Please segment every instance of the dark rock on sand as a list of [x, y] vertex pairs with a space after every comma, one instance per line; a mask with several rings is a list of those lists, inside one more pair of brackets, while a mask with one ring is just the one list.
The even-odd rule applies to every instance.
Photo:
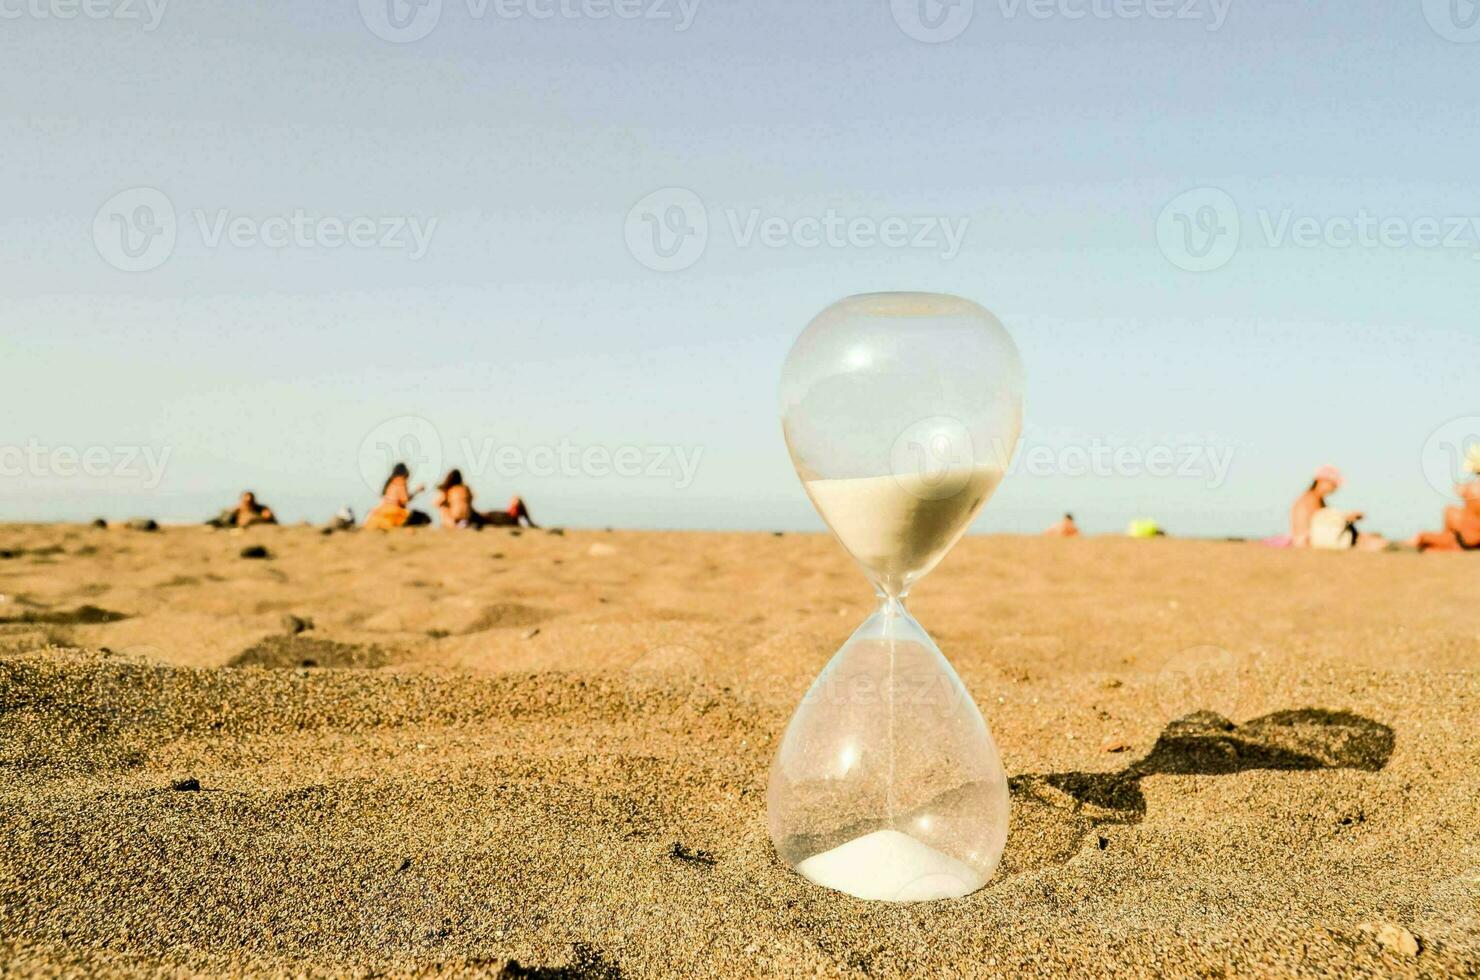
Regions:
[[601, 952], [583, 943], [575, 943], [573, 950], [573, 958], [567, 965], [559, 967], [522, 966], [517, 960], [508, 960], [497, 975], [504, 980], [621, 980], [623, 973], [617, 965], [607, 961]]
[[252, 559], [263, 560], [272, 557], [269, 551], [265, 546], [259, 545], [253, 545], [242, 549], [239, 556], [244, 559]]
[[377, 668], [386, 664], [389, 659], [379, 647], [343, 643], [303, 636], [270, 636], [245, 650], [230, 661], [229, 667], [262, 667], [280, 669], [308, 667], [348, 668]]
[[201, 785], [198, 779], [192, 777], [184, 779], [171, 781], [171, 789], [175, 791], [184, 792], [197, 792], [201, 791]]
[[668, 855], [671, 859], [689, 863], [713, 867], [717, 862], [717, 858], [712, 852], [700, 849], [691, 850], [680, 842], [675, 841], [670, 848]]
[[129, 618], [127, 614], [104, 609], [91, 605], [84, 605], [71, 610], [28, 611], [14, 617], [0, 618], [0, 623], [18, 623], [44, 625], [98, 625], [116, 622]]
[[473, 622], [461, 632], [470, 634], [492, 629], [526, 627], [534, 626], [545, 621], [550, 615], [548, 611], [520, 603], [509, 602], [491, 604], [484, 607]]
[[291, 614], [284, 614], [280, 621], [284, 634], [295, 635], [314, 629], [314, 621], [310, 618], [301, 617]]

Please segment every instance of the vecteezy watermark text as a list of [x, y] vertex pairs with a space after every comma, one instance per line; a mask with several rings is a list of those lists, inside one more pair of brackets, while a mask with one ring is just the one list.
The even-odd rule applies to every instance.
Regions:
[[[1007, 22], [1022, 17], [1043, 21], [1054, 19], [1069, 21], [1093, 20], [1201, 22], [1210, 33], [1222, 29], [1234, 0], [994, 0], [998, 15]], [[913, 39], [928, 43], [943, 43], [959, 37], [972, 24], [979, 0], [890, 0], [891, 13], [900, 30]], [[981, 5], [985, 9], [989, 4], [982, 0]]]
[[[479, 22], [489, 19], [509, 21], [525, 20], [540, 21], [604, 20], [647, 21], [671, 24], [674, 32], [684, 32], [691, 26], [700, 0], [463, 0], [468, 18]], [[361, 20], [375, 36], [392, 43], [408, 43], [427, 37], [441, 21], [444, 0], [358, 0]]]
[[1210, 489], [1217, 489], [1225, 483], [1235, 455], [1234, 447], [1189, 443], [1142, 445], [1116, 444], [1094, 438], [1089, 443], [1065, 446], [1026, 445], [1006, 464], [1005, 473], [1009, 476], [1019, 471], [1033, 477], [1105, 477], [1201, 480]]
[[171, 447], [135, 446], [47, 446], [32, 438], [23, 445], [0, 445], [0, 478], [16, 479], [27, 477], [38, 479], [119, 479], [137, 481], [143, 489], [154, 490], [162, 482], [171, 451]]
[[68, 21], [80, 19], [91, 21], [139, 21], [145, 33], [154, 31], [162, 20], [168, 0], [0, 0], [0, 20], [18, 20], [23, 19]]
[[[439, 219], [405, 215], [346, 215], [316, 214], [301, 207], [265, 216], [243, 214], [227, 208], [208, 209], [197, 208], [188, 213], [202, 246], [213, 250], [221, 247], [316, 250], [330, 251], [340, 249], [403, 251], [412, 262], [426, 255]], [[130, 272], [146, 271], [159, 267], [173, 255], [180, 229], [173, 203], [163, 192], [151, 187], [135, 187], [115, 194], [100, 207], [93, 221], [93, 240], [100, 255], [113, 267]]]
[[1036, 20], [1060, 19], [1074, 21], [1089, 19], [1105, 21], [1112, 20], [1134, 21], [1139, 20], [1201, 22], [1209, 32], [1218, 31], [1225, 23], [1233, 0], [995, 0], [1003, 19], [1011, 20], [1023, 15]]
[[675, 489], [686, 489], [692, 484], [703, 454], [703, 448], [671, 445], [580, 445], [564, 438], [552, 445], [519, 446], [499, 443], [490, 437], [474, 442], [465, 438], [459, 441], [461, 453], [474, 473], [491, 473], [506, 479], [527, 475], [535, 477], [643, 478], [671, 480]]
[[227, 209], [208, 212], [198, 209], [191, 212], [202, 240], [207, 247], [216, 248], [223, 242], [239, 248], [262, 246], [270, 248], [334, 249], [345, 246], [353, 248], [409, 249], [409, 258], [415, 262], [425, 255], [437, 223], [435, 216], [423, 221], [411, 216], [315, 216], [300, 208], [283, 215], [273, 215], [265, 218], [236, 214]]
[[[526, 476], [537, 478], [641, 479], [669, 481], [675, 489], [687, 489], [696, 478], [704, 447], [661, 444], [585, 445], [563, 438], [553, 444], [515, 445], [487, 436], [479, 438], [464, 436], [457, 440], [458, 458], [467, 480], [490, 474], [506, 481]], [[377, 493], [395, 463], [405, 463], [421, 479], [432, 473], [439, 479], [447, 460], [440, 431], [429, 421], [418, 416], [401, 416], [378, 424], [361, 442], [357, 463], [364, 483]]]
[[1217, 489], [1226, 483], [1235, 454], [1234, 447], [1193, 440], [1168, 440], [1119, 443], [1100, 438], [1058, 445], [1020, 443], [997, 437], [987, 442], [974, 440], [969, 429], [957, 418], [938, 416], [917, 420], [898, 434], [891, 448], [890, 470], [906, 489], [925, 500], [952, 497], [973, 482], [973, 471], [985, 466], [1007, 477], [1021, 472], [1031, 477], [1085, 477], [1201, 480], [1208, 489]]
[[[1327, 249], [1406, 249], [1467, 251], [1480, 260], [1480, 215], [1421, 215], [1416, 217], [1378, 214], [1361, 207], [1350, 213], [1302, 214], [1293, 208], [1274, 209], [1258, 208], [1254, 227], [1262, 236], [1262, 245], [1268, 248]], [[1164, 205], [1157, 222], [1157, 243], [1168, 260], [1185, 271], [1203, 272], [1216, 270], [1231, 262], [1244, 240], [1246, 225], [1237, 202], [1227, 192], [1212, 186], [1185, 191]]]
[[[935, 252], [946, 262], [958, 256], [969, 228], [970, 218], [933, 215], [851, 215], [830, 207], [820, 213], [797, 216], [767, 215], [759, 208], [724, 208], [718, 226], [727, 232], [735, 248], [799, 249], [916, 250]], [[709, 242], [711, 226], [709, 210], [694, 191], [671, 186], [646, 195], [628, 210], [623, 231], [628, 250], [639, 263], [655, 271], [672, 272], [689, 268], [701, 258]]]

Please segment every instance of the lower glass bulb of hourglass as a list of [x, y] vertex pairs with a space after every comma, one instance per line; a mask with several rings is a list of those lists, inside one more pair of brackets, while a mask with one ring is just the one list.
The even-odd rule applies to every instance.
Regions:
[[813, 684], [788, 725], [770, 775], [767, 810], [770, 834], [780, 859], [815, 883], [865, 899], [902, 902], [960, 897], [983, 886], [995, 870], [1007, 839], [1008, 783], [997, 750], [979, 710], [940, 651], [898, 600], [889, 599], [849, 638]]

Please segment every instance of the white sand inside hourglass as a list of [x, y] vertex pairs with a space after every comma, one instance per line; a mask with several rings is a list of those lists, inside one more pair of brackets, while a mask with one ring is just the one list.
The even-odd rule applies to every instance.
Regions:
[[912, 473], [861, 478], [812, 480], [804, 485], [822, 515], [845, 547], [861, 562], [894, 585], [906, 576], [932, 566], [1000, 483], [1003, 472], [993, 465], [949, 469], [929, 476]]
[[971, 867], [899, 831], [886, 829], [873, 832], [801, 861], [796, 870], [812, 882], [862, 899], [897, 902], [926, 901], [959, 897], [970, 893], [985, 885], [986, 878]]

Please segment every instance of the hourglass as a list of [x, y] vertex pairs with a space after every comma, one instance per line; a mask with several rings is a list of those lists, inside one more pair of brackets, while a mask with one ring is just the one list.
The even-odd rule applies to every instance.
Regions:
[[881, 605], [839, 649], [808, 691], [785, 731], [770, 777], [767, 802], [769, 832], [780, 859], [814, 883], [866, 899], [902, 902], [960, 897], [981, 888], [994, 872], [1007, 839], [1008, 793], [1005, 772], [982, 715], [939, 649], [904, 607], [905, 596], [953, 546], [1000, 482], [1021, 430], [1022, 370], [1016, 346], [1000, 322], [981, 306], [962, 298], [922, 292], [851, 296], [822, 311], [799, 336], [785, 361], [780, 394], [783, 429], [793, 462], [810, 499], [843, 548], [858, 562], [877, 590]]

